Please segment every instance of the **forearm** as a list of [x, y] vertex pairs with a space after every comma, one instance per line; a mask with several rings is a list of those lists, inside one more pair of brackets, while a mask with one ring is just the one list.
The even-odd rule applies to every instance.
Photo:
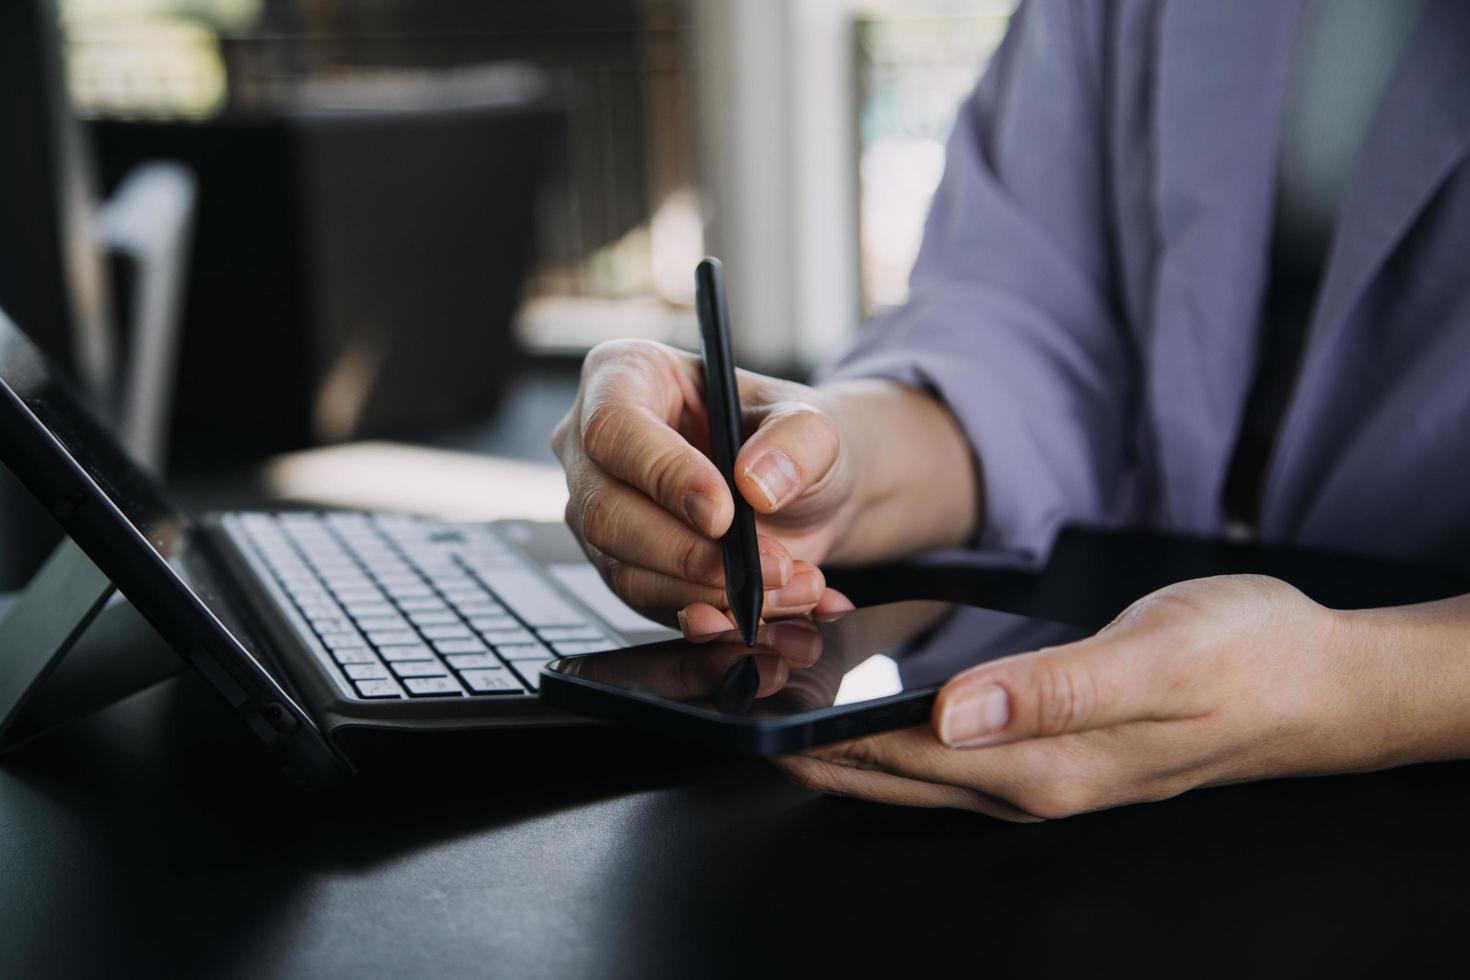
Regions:
[[1361, 722], [1357, 726], [1373, 768], [1441, 759], [1470, 758], [1470, 595], [1423, 604], [1337, 613], [1337, 645], [1357, 679], [1367, 679], [1345, 699], [1344, 709]]
[[972, 538], [982, 518], [982, 484], [977, 460], [956, 420], [942, 404], [926, 393], [887, 380], [844, 381], [821, 389], [832, 401], [844, 433], [845, 447], [858, 469], [855, 498], [843, 533], [834, 544], [829, 559], [838, 564], [859, 564], [883, 560], [931, 548], [959, 545]]

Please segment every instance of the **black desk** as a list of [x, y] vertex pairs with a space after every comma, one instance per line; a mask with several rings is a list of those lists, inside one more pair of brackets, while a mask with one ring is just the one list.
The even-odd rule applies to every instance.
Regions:
[[[623, 977], [786, 974], [871, 976], [906, 966], [908, 975], [1100, 975], [1155, 965], [1186, 974], [1360, 975], [1463, 962], [1464, 892], [1470, 877], [1470, 764], [1435, 765], [1359, 777], [1286, 781], [1197, 792], [1172, 801], [1025, 827], [955, 812], [911, 811], [812, 796], [755, 761], [705, 759], [692, 750], [600, 729], [514, 742], [493, 755], [483, 747], [398, 780], [366, 779], [340, 798], [304, 800], [292, 792], [201, 684], [185, 673], [30, 746], [0, 774], [0, 974], [11, 977], [98, 975]], [[1183, 573], [1255, 567], [1297, 580], [1324, 599], [1371, 590], [1394, 600], [1470, 589], [1450, 576], [1151, 539], [1069, 535], [1040, 579], [954, 568], [944, 575], [891, 570], [840, 579], [853, 592], [964, 586], [1009, 607], [1068, 605], [1076, 619], [1104, 619], [1142, 586]], [[1081, 577], [1088, 589], [1064, 599]]]

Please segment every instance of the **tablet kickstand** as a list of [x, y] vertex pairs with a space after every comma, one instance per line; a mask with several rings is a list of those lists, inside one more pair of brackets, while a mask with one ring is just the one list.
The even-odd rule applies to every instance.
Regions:
[[116, 594], [115, 586], [70, 539], [65, 537], [0, 619], [0, 756], [61, 725], [95, 711], [179, 671], [185, 665], [121, 595]]

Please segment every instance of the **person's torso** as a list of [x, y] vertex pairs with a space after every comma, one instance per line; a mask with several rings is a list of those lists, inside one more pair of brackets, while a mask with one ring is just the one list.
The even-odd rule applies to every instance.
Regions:
[[1263, 5], [1167, 1], [1118, 5], [1105, 75], [1122, 304], [1137, 344], [1143, 384], [1137, 440], [1151, 475], [1150, 517], [1160, 525], [1217, 534], [1228, 525], [1223, 495], [1244, 423], [1251, 417], [1253, 380], [1273, 341], [1296, 332], [1300, 350], [1275, 407], [1271, 444], [1258, 479], [1256, 525], [1262, 537], [1470, 566], [1470, 106], [1470, 4], [1427, 0], [1421, 12], [1369, 3]]

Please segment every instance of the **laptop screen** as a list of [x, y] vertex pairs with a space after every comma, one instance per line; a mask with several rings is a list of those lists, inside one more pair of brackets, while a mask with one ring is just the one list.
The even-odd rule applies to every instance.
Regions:
[[0, 378], [91, 478], [137, 530], [165, 559], [174, 556], [190, 523], [184, 513], [172, 504], [159, 482], [144, 471], [124, 450], [113, 433], [87, 408], [68, 383], [54, 375], [41, 352], [0, 313]]
[[[316, 732], [313, 723], [252, 651], [232, 604], [208, 585], [214, 574], [190, 549], [192, 520], [169, 500], [162, 486], [127, 454], [103, 420], [93, 413], [17, 327], [0, 315], [0, 458], [61, 521], [70, 536], [172, 645], [248, 718], [256, 705], [266, 707], [279, 731]], [[299, 764], [316, 766], [321, 757], [316, 748], [293, 738]], [[295, 726], [280, 721], [281, 711], [289, 711]]]

